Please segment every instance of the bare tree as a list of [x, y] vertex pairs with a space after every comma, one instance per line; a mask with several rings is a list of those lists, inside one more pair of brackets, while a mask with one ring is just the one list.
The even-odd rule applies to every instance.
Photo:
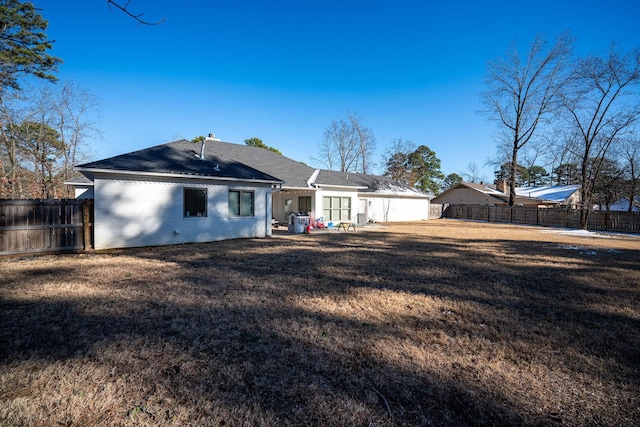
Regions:
[[485, 79], [485, 89], [481, 94], [481, 99], [485, 108], [482, 112], [488, 116], [490, 120], [497, 122], [502, 129], [501, 135], [503, 144], [509, 143], [511, 157], [510, 196], [509, 204], [513, 206], [515, 198], [516, 168], [518, 164], [518, 152], [538, 134], [548, 118], [559, 108], [559, 96], [567, 80], [567, 63], [573, 48], [573, 38], [567, 33], [559, 36], [550, 48], [544, 36], [536, 37], [524, 59], [515, 46], [504, 57], [488, 64], [488, 73]]
[[486, 177], [482, 175], [481, 170], [475, 162], [470, 162], [466, 167], [465, 171], [462, 174], [462, 176], [466, 182], [473, 183], [480, 183], [486, 181]]
[[362, 125], [361, 121], [357, 113], [349, 113], [346, 118], [334, 119], [324, 131], [322, 141], [318, 147], [318, 158], [314, 159], [322, 164], [329, 169], [339, 168], [340, 171], [347, 172], [358, 172], [367, 173], [370, 167], [372, 154], [375, 149], [375, 137], [371, 129]]
[[613, 144], [625, 138], [625, 133], [631, 132], [631, 128], [640, 118], [640, 104], [638, 100], [640, 81], [640, 49], [635, 49], [626, 54], [620, 53], [616, 45], [612, 44], [608, 52], [602, 56], [592, 55], [578, 61], [571, 89], [564, 98], [564, 104], [568, 117], [570, 128], [575, 136], [573, 140], [574, 153], [580, 161], [581, 173], [581, 196], [582, 200], [580, 220], [580, 227], [586, 230], [593, 194], [593, 189], [603, 163], [593, 160], [606, 158]]
[[[83, 89], [73, 82], [65, 82], [57, 93], [53, 93], [51, 125], [59, 133], [64, 149], [61, 159], [59, 179], [59, 185], [66, 180], [70, 179], [74, 173], [73, 168], [78, 162], [87, 160], [90, 153], [90, 146], [89, 141], [101, 133], [96, 126], [95, 120], [99, 114], [100, 103], [97, 97]], [[64, 187], [62, 190], [64, 197], [71, 197], [70, 188]]]
[[89, 151], [89, 140], [100, 132], [95, 129], [93, 119], [97, 110], [98, 101], [90, 94], [70, 82], [56, 87], [46, 86], [35, 92], [23, 91], [14, 93], [16, 97], [3, 99], [0, 105], [0, 114], [5, 125], [0, 131], [0, 156], [2, 160], [2, 181], [4, 185], [0, 190], [0, 197], [13, 198], [54, 197], [71, 197], [70, 190], [64, 187], [63, 182], [71, 177], [74, 164], [85, 159]]
[[113, 6], [132, 18], [139, 23], [137, 25], [158, 25], [164, 23], [166, 19], [164, 17], [162, 20], [154, 22], [148, 21], [142, 19], [144, 13], [136, 13], [132, 12], [129, 8], [131, 0], [127, 0], [124, 4], [117, 2], [113, 0], [106, 0], [109, 7]]
[[353, 134], [348, 121], [342, 119], [334, 119], [328, 126], [323, 133], [323, 137], [319, 145], [316, 160], [329, 170], [333, 170], [337, 167], [342, 171], [347, 171], [354, 159], [355, 151]]
[[376, 139], [372, 129], [362, 125], [361, 120], [358, 113], [349, 113], [347, 117], [351, 125], [358, 149], [358, 154], [359, 162], [358, 160], [359, 171], [365, 174], [368, 173], [373, 166], [372, 159], [376, 146]]

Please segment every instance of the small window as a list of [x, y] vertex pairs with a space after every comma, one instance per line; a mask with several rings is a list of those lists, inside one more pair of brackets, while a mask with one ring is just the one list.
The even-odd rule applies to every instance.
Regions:
[[254, 191], [230, 190], [228, 198], [229, 206], [229, 216], [254, 216]]
[[207, 189], [184, 188], [184, 206], [183, 217], [207, 217]]

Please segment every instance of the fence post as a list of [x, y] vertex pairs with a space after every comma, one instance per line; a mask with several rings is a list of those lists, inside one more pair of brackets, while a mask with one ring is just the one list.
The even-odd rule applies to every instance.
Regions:
[[90, 200], [86, 198], [83, 202], [83, 216], [82, 214], [83, 220], [83, 245], [85, 251], [92, 249], [91, 234], [90, 219], [91, 215], [90, 208]]

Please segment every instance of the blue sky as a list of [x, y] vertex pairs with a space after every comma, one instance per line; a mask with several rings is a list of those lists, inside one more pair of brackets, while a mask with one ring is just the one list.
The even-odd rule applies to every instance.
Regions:
[[[537, 33], [546, 33], [550, 38], [567, 29], [577, 38], [577, 52], [586, 53], [603, 50], [615, 39], [626, 48], [640, 45], [640, 0], [577, 1], [543, 0], [532, 2], [496, 1], [259, 1], [131, 0], [128, 8], [150, 21], [166, 20], [159, 26], [141, 26], [118, 10], [108, 8], [106, 0], [33, 1], [49, 24], [48, 36], [55, 41], [53, 54], [65, 60], [58, 73], [61, 80], [72, 80], [101, 99], [101, 115], [97, 124], [103, 135], [92, 142], [96, 160], [182, 138], [188, 139], [213, 132], [224, 141], [240, 143], [255, 136], [292, 158], [314, 166], [323, 131], [333, 119], [358, 111], [364, 124], [375, 131], [378, 153], [374, 159], [378, 163], [394, 137], [429, 146], [441, 160], [443, 173], [462, 173], [472, 161], [481, 167], [495, 153], [494, 126], [477, 113], [487, 62], [503, 54], [514, 41], [524, 50]], [[492, 179], [492, 168], [483, 169], [487, 178]]]

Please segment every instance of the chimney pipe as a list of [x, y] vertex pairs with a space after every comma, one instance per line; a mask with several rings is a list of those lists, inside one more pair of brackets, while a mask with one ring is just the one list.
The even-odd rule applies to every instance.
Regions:
[[205, 147], [205, 143], [208, 141], [220, 141], [220, 139], [216, 138], [214, 133], [209, 133], [207, 137], [202, 140], [200, 153], [199, 158], [203, 160], [205, 159], [204, 154]]
[[201, 144], [201, 148], [199, 158], [202, 160], [204, 160], [204, 155], [205, 143], [205, 139], [203, 139]]

